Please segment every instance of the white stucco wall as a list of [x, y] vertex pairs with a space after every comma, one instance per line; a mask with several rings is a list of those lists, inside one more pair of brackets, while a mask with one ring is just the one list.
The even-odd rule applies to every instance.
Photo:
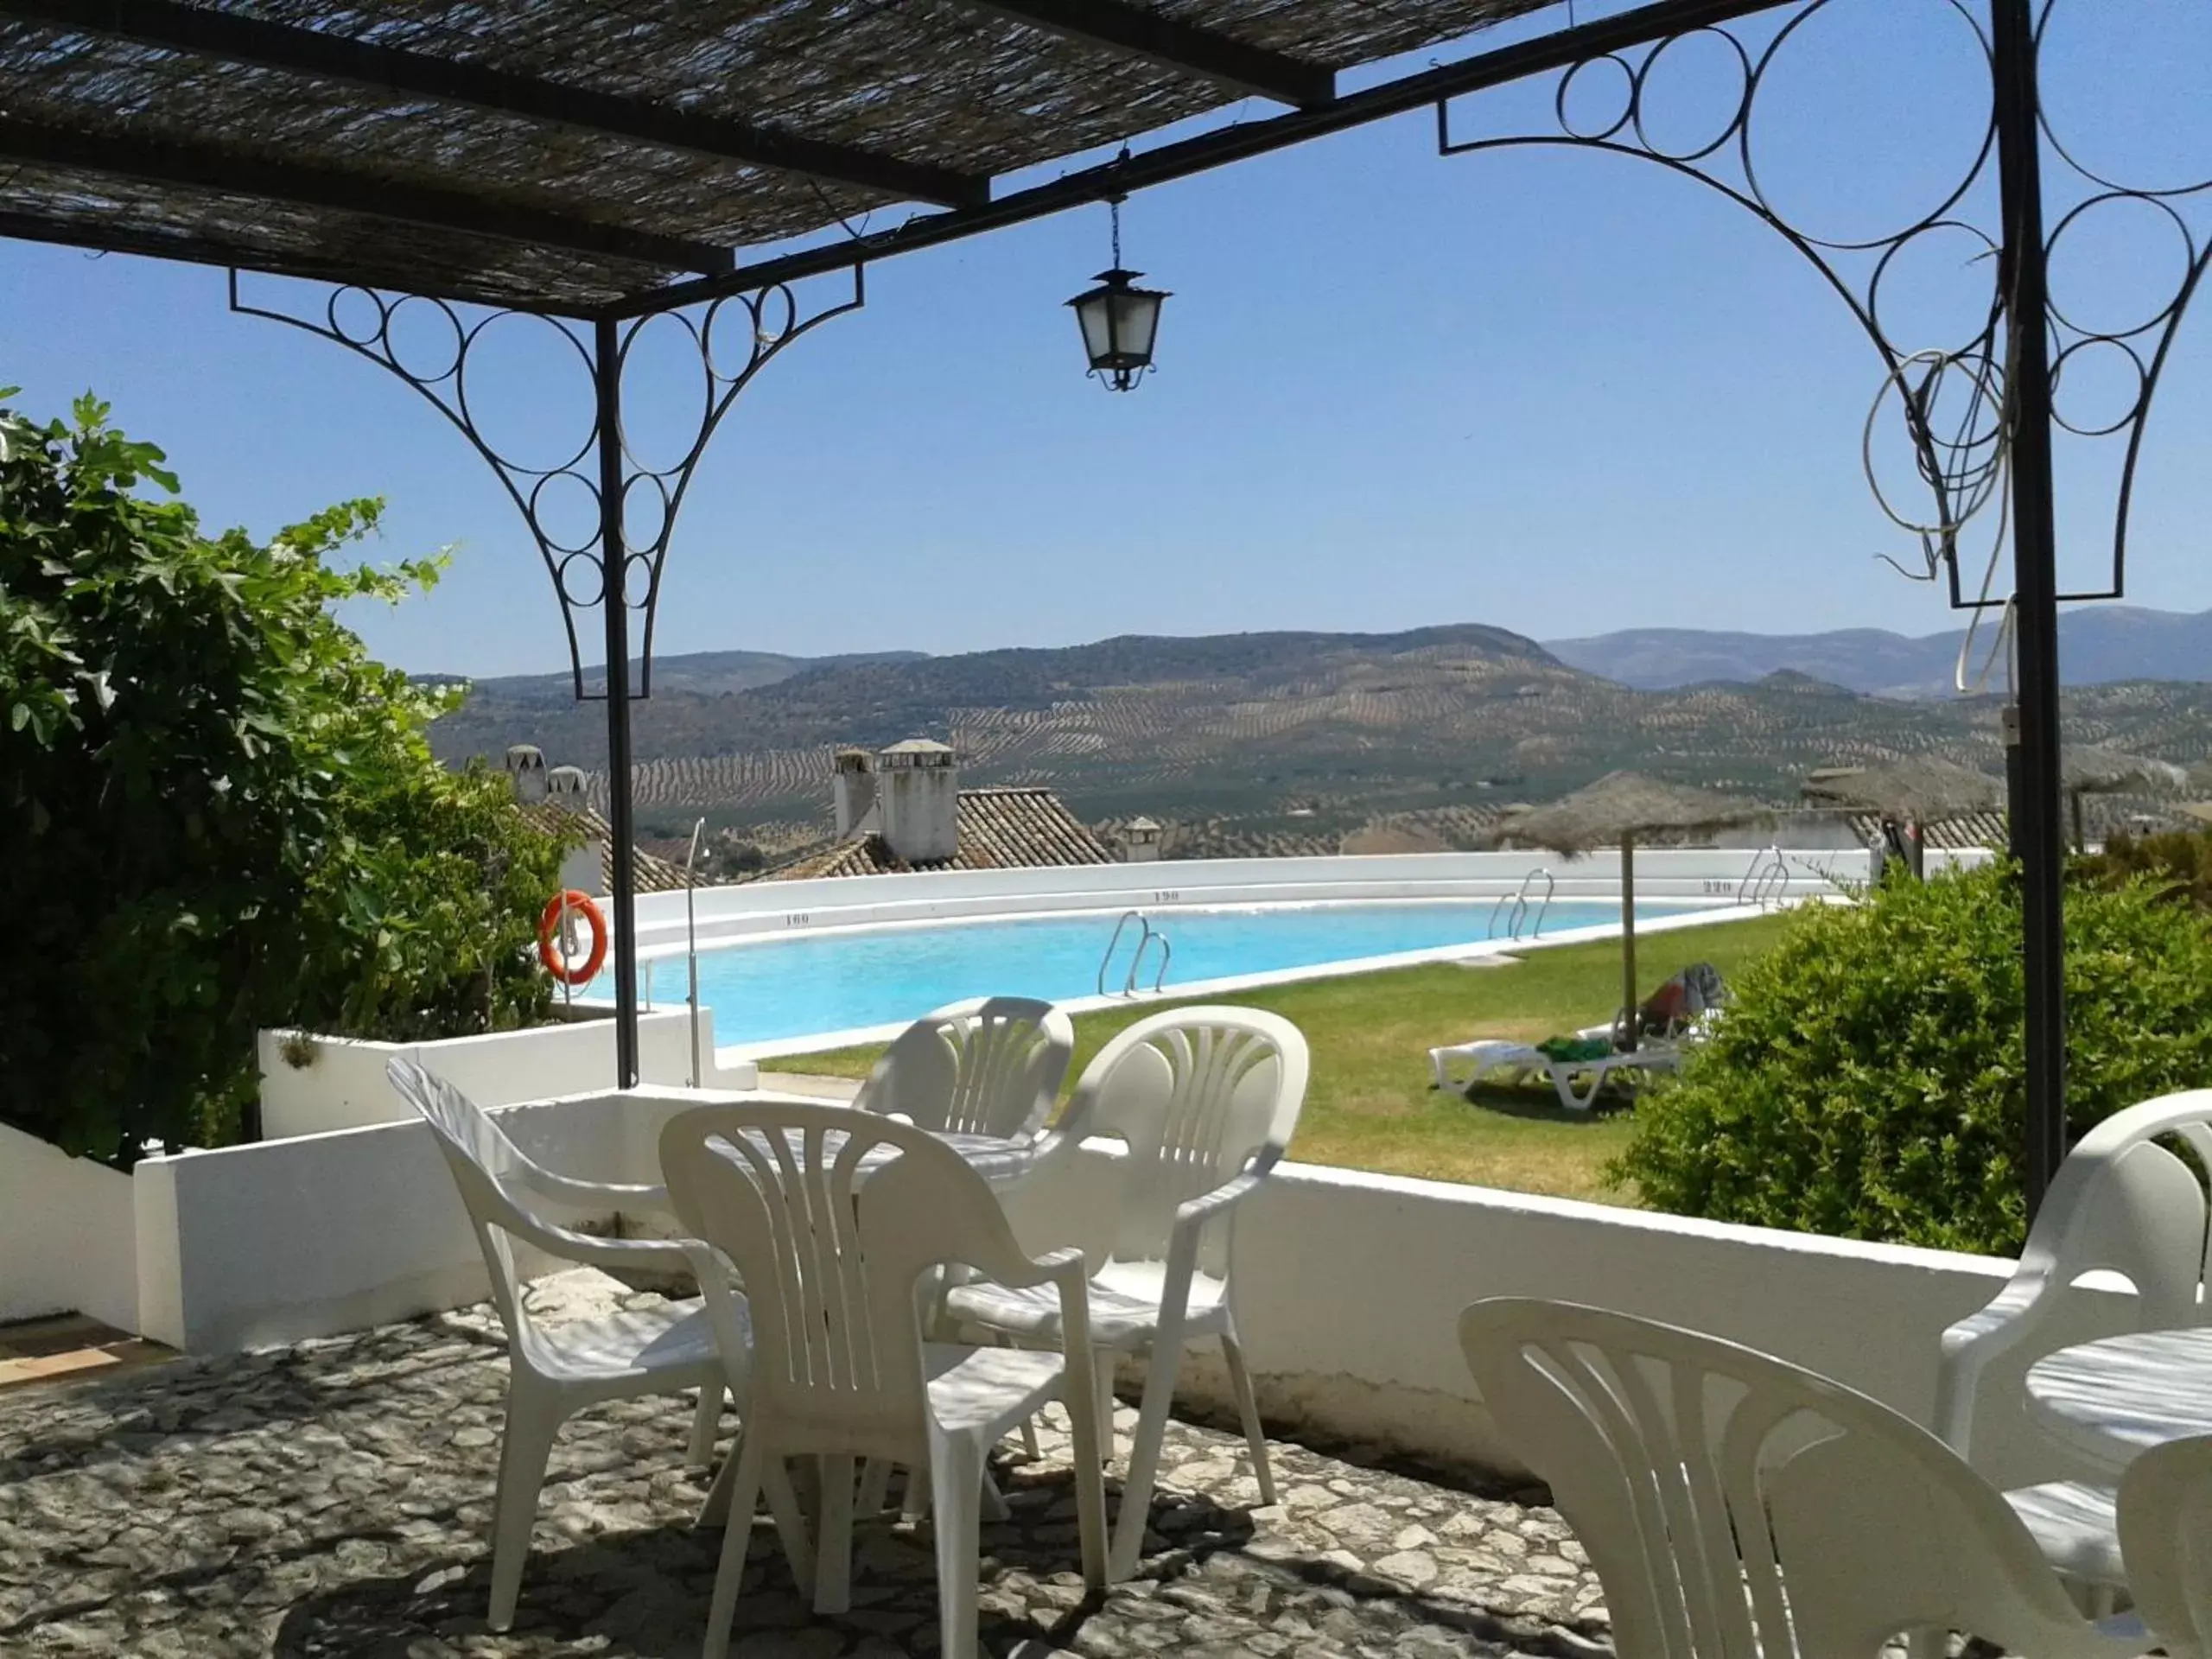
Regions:
[[[448, 1169], [426, 1124], [414, 1120], [141, 1161], [137, 1169], [139, 1330], [188, 1351], [210, 1352], [294, 1341], [481, 1300], [489, 1292], [480, 1255]], [[500, 1109], [498, 1119], [527, 1154], [560, 1172], [608, 1182], [658, 1182], [658, 1132], [666, 1118], [686, 1104], [729, 1095], [680, 1089], [601, 1093]], [[525, 1272], [543, 1271], [543, 1260], [525, 1262]]]
[[[1478, 1188], [1287, 1164], [1243, 1207], [1236, 1266], [1239, 1316], [1268, 1417], [1279, 1427], [1511, 1467], [1511, 1457], [1481, 1411], [1457, 1345], [1456, 1317], [1467, 1303], [1491, 1294], [1539, 1295], [1613, 1306], [1732, 1338], [1836, 1376], [1925, 1421], [1932, 1406], [1939, 1333], [1993, 1296], [2012, 1269], [2005, 1261], [1748, 1229]], [[480, 1258], [451, 1180], [425, 1127], [410, 1122], [143, 1162], [136, 1173], [140, 1325], [149, 1335], [200, 1352], [289, 1341], [480, 1300], [486, 1289]], [[500, 1116], [524, 1147], [556, 1168], [608, 1180], [656, 1180], [657, 1135], [669, 1115], [712, 1093], [644, 1089], [506, 1109]], [[1088, 1150], [1008, 1202], [1031, 1247], [1085, 1240], [1114, 1203], [1118, 1160]], [[2029, 1357], [1997, 1370], [1977, 1432], [1977, 1460], [1999, 1478], [2017, 1482], [2065, 1471], [2005, 1392]], [[2123, 1327], [2128, 1299], [2105, 1290], [2080, 1289], [2056, 1335], [2075, 1341]], [[1218, 1359], [1202, 1351], [1185, 1367], [1186, 1402], [1221, 1402]]]
[[[2012, 1262], [1727, 1225], [1462, 1185], [1287, 1164], [1246, 1204], [1239, 1225], [1236, 1267], [1238, 1319], [1266, 1416], [1273, 1424], [1510, 1469], [1514, 1460], [1478, 1402], [1457, 1341], [1457, 1316], [1469, 1302], [1497, 1294], [1536, 1296], [1613, 1307], [1736, 1340], [1832, 1376], [1925, 1422], [1931, 1415], [1940, 1332], [1991, 1299], [2012, 1272]], [[1031, 1248], [1080, 1241], [1111, 1199], [1114, 1159], [1086, 1152], [1047, 1186], [1023, 1189], [1011, 1207]], [[2064, 1464], [2030, 1427], [2004, 1385], [2025, 1370], [2026, 1356], [1994, 1370], [1977, 1432], [1976, 1460], [2001, 1479], [2044, 1478]], [[2061, 1340], [2082, 1340], [2124, 1327], [2129, 1298], [2082, 1289], [2060, 1326]], [[1210, 1346], [1185, 1367], [1187, 1398], [1228, 1406], [1218, 1357]]]
[[130, 1175], [88, 1160], [73, 1158], [35, 1137], [0, 1124], [0, 1323], [67, 1311], [79, 1311], [121, 1330], [134, 1331], [137, 1325], [132, 1179]]
[[[502, 1106], [612, 1085], [615, 1074], [614, 1026], [611, 1018], [597, 1017], [517, 1031], [410, 1045], [314, 1036], [311, 1064], [295, 1067], [283, 1052], [293, 1033], [270, 1029], [258, 1033], [264, 1135], [271, 1140], [410, 1119], [411, 1111], [390, 1088], [384, 1068], [394, 1056], [416, 1058], [485, 1107]], [[645, 1011], [639, 1020], [639, 1076], [645, 1084], [681, 1085], [690, 1081], [690, 1012], [680, 1008]], [[753, 1087], [757, 1075], [747, 1062], [717, 1067], [710, 1007], [698, 1014], [701, 1063], [706, 1086]]]

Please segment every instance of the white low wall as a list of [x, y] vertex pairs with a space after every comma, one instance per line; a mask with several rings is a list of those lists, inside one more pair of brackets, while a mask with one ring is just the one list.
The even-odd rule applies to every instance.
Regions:
[[[410, 1045], [308, 1035], [308, 1065], [296, 1066], [285, 1054], [302, 1033], [264, 1029], [257, 1039], [264, 1136], [271, 1140], [409, 1120], [412, 1112], [389, 1086], [385, 1066], [395, 1056], [416, 1059], [487, 1109], [579, 1092], [614, 1083], [616, 1061], [612, 1004], [578, 1003], [586, 1017], [520, 1030]], [[690, 1079], [691, 1035], [688, 1009], [644, 1011], [639, 1019], [639, 1077], [647, 1085], [683, 1085]], [[752, 1088], [758, 1076], [748, 1062], [716, 1065], [711, 1008], [698, 1013], [702, 1084], [726, 1088]]]
[[[747, 884], [698, 890], [696, 895], [697, 939], [702, 948], [751, 938], [830, 928], [1024, 914], [1266, 904], [1491, 898], [1513, 893], [1533, 870], [1548, 869], [1556, 880], [1555, 900], [1617, 900], [1620, 888], [1618, 852], [1599, 852], [1570, 861], [1553, 854], [1514, 852], [1201, 860], [1033, 868], [931, 872]], [[1639, 850], [1635, 865], [1638, 896], [1654, 901], [1732, 901], [1743, 890], [1757, 855], [1740, 849]], [[1864, 881], [1869, 863], [1865, 851], [1806, 849], [1786, 852], [1789, 881], [1768, 896], [1799, 898], [1834, 892], [1838, 882]], [[640, 952], [646, 957], [682, 952], [687, 938], [683, 893], [643, 894], [638, 903]], [[1931, 866], [1948, 861], [1931, 853]]]
[[[136, 1168], [137, 1330], [187, 1351], [210, 1352], [297, 1341], [481, 1300], [489, 1292], [482, 1259], [450, 1173], [427, 1125], [415, 1120], [143, 1160]], [[558, 1172], [608, 1182], [657, 1182], [658, 1129], [670, 1116], [691, 1103], [730, 1097], [728, 1092], [672, 1089], [600, 1093], [500, 1109], [497, 1118], [525, 1153]], [[524, 1271], [543, 1271], [547, 1262], [531, 1259]]]
[[[1515, 1460], [1478, 1402], [1457, 1341], [1457, 1316], [1469, 1302], [1497, 1295], [1538, 1296], [1617, 1308], [1737, 1340], [1834, 1376], [1926, 1423], [1932, 1412], [1940, 1332], [1991, 1299], [2011, 1273], [2012, 1262], [1727, 1225], [1455, 1185], [1287, 1164], [1247, 1203], [1240, 1223], [1236, 1267], [1238, 1319], [1266, 1417], [1277, 1426], [1511, 1470]], [[1022, 1189], [1012, 1208], [1031, 1248], [1081, 1241], [1110, 1203], [1116, 1159], [1087, 1150], [1045, 1185]], [[1999, 1402], [1978, 1417], [1975, 1462], [2007, 1482], [2044, 1478], [2068, 1466], [2004, 1397], [2029, 1360], [1993, 1368], [1986, 1398]], [[2129, 1297], [2082, 1288], [2058, 1327], [2068, 1342], [2123, 1329]], [[1218, 1357], [1209, 1350], [1185, 1364], [1187, 1398], [1227, 1409]]]
[[46, 1141], [0, 1124], [0, 1323], [76, 1310], [124, 1332], [137, 1329], [131, 1177], [93, 1160], [69, 1156]]
[[[1268, 1417], [1281, 1427], [1510, 1467], [1511, 1457], [1477, 1403], [1455, 1338], [1459, 1309], [1485, 1295], [1538, 1295], [1614, 1306], [1735, 1339], [1830, 1374], [1925, 1421], [1931, 1408], [1939, 1333], [1993, 1296], [2012, 1269], [2007, 1262], [1713, 1224], [1485, 1189], [1287, 1164], [1243, 1209], [1237, 1262], [1238, 1313]], [[292, 1341], [477, 1300], [486, 1293], [481, 1262], [450, 1178], [425, 1126], [411, 1122], [142, 1161], [136, 1174], [139, 1330], [195, 1352]], [[602, 1093], [503, 1109], [499, 1118], [525, 1150], [554, 1167], [605, 1180], [655, 1181], [658, 1129], [676, 1110], [727, 1093], [674, 1089]], [[1008, 1205], [1032, 1248], [1090, 1238], [1114, 1203], [1119, 1160], [1091, 1150], [1014, 1194]], [[1986, 1410], [1977, 1430], [1977, 1459], [2000, 1478], [2021, 1480], [2064, 1467], [2016, 1408]], [[2071, 1341], [2122, 1327], [2126, 1298], [2084, 1288], [2059, 1329]], [[1191, 1401], [1222, 1401], [1217, 1357], [1198, 1353], [1185, 1375]], [[1993, 1400], [2024, 1366], [2026, 1356], [1992, 1376]]]
[[[1281, 1428], [1510, 1467], [1513, 1459], [1475, 1399], [1455, 1338], [1460, 1308], [1487, 1295], [1537, 1295], [1613, 1306], [1728, 1337], [1832, 1375], [1924, 1421], [1931, 1412], [1939, 1333], [1993, 1296], [2012, 1270], [2005, 1261], [1742, 1228], [1485, 1189], [1287, 1164], [1243, 1208], [1237, 1262], [1238, 1313], [1268, 1417]], [[135, 1173], [137, 1319], [101, 1316], [192, 1351], [216, 1351], [325, 1335], [481, 1299], [484, 1270], [454, 1186], [425, 1126], [410, 1122], [143, 1161]], [[596, 1094], [502, 1110], [510, 1134], [549, 1166], [604, 1180], [654, 1180], [659, 1128], [683, 1105], [727, 1094], [672, 1089]], [[1089, 1148], [1009, 1201], [1031, 1247], [1085, 1240], [1112, 1209], [1119, 1162], [1109, 1152]], [[2013, 1483], [2068, 1471], [2005, 1395], [2028, 1360], [1996, 1367], [1977, 1431], [1976, 1462]], [[2107, 1289], [2079, 1288], [2055, 1338], [2072, 1342], [2124, 1327], [2129, 1299]], [[1185, 1370], [1187, 1401], [1223, 1404], [1218, 1358], [1199, 1352]], [[50, 1234], [80, 1247], [91, 1230], [78, 1217]], [[129, 1217], [99, 1224], [129, 1239]]]

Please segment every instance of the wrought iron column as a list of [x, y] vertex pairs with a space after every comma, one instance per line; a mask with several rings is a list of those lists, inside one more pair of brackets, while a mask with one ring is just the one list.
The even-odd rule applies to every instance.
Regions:
[[621, 429], [620, 387], [623, 353], [618, 325], [603, 318], [594, 325], [594, 369], [598, 459], [599, 559], [604, 587], [601, 602], [605, 635], [609, 842], [607, 851], [609, 895], [614, 909], [613, 975], [616, 1007], [617, 1087], [632, 1088], [639, 1081], [637, 921], [634, 887], [633, 826], [626, 579], [624, 520], [626, 480]]
[[2052, 476], [2052, 383], [2048, 316], [2047, 248], [2043, 220], [2036, 29], [2031, 0], [1992, 0], [1992, 53], [2003, 229], [2002, 292], [2007, 324], [2006, 389], [2016, 617], [2018, 776], [2012, 839], [2020, 861], [2024, 921], [2026, 1204], [2031, 1219], [2067, 1152], [2063, 938], [2063, 874], [2056, 556]]

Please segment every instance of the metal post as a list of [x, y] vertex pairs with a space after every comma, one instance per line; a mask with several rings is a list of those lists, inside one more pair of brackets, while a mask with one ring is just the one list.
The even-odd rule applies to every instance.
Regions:
[[1621, 906], [1623, 934], [1623, 1032], [1618, 1045], [1625, 1052], [1636, 1052], [1639, 1039], [1639, 1010], [1633, 903], [1634, 884], [1634, 835], [1623, 834], [1620, 850]]
[[2005, 235], [2002, 273], [2010, 332], [2007, 359], [2018, 715], [2018, 819], [2012, 836], [2020, 861], [2024, 914], [2026, 1094], [2024, 1166], [2028, 1211], [2032, 1217], [2067, 1152], [2063, 949], [2063, 822], [2061, 811], [2059, 675], [2046, 257], [2040, 176], [2037, 48], [2031, 0], [1992, 0], [1994, 105]]
[[703, 817], [696, 820], [687, 855], [685, 874], [688, 985], [687, 993], [690, 1045], [690, 1084], [696, 1089], [703, 1084], [698, 1015], [700, 1007], [696, 931], [696, 867], [705, 822]]
[[632, 802], [625, 542], [623, 523], [624, 469], [620, 426], [620, 345], [616, 321], [605, 318], [595, 323], [594, 375], [596, 385], [601, 563], [606, 655], [610, 842], [607, 857], [613, 908], [618, 1087], [633, 1087], [639, 1081], [638, 942], [634, 887]]

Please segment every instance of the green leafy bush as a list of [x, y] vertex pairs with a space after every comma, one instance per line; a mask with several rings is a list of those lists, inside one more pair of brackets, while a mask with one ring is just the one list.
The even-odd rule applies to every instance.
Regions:
[[158, 450], [111, 429], [104, 406], [84, 399], [69, 423], [37, 426], [0, 404], [0, 855], [11, 880], [10, 949], [0, 960], [0, 1118], [76, 1152], [129, 1161], [149, 1142], [209, 1145], [231, 1138], [255, 1084], [254, 1032], [279, 1024], [410, 1039], [508, 1027], [544, 1015], [550, 990], [528, 958], [537, 906], [556, 883], [562, 848], [515, 812], [503, 778], [448, 772], [432, 757], [425, 732], [448, 699], [373, 661], [333, 609], [348, 600], [396, 600], [435, 579], [434, 561], [384, 572], [327, 563], [376, 524], [376, 503], [347, 503], [261, 543], [238, 529], [207, 537], [188, 505], [138, 493], [145, 483], [175, 493]]
[[[1852, 906], [1810, 906], [1796, 913], [1783, 942], [1740, 976], [1728, 1014], [1673, 1087], [1654, 1090], [1639, 1103], [1632, 1141], [1611, 1173], [1637, 1182], [1647, 1203], [1675, 1213], [1834, 1235], [1999, 1254], [2017, 1253], [2024, 1233], [2021, 1149], [2024, 1098], [2020, 904], [2013, 868], [2003, 863], [1923, 882], [1893, 877]], [[2069, 1128], [2077, 1135], [2111, 1113], [2165, 1090], [2212, 1083], [2212, 926], [2196, 910], [2162, 901], [2152, 885], [2074, 886], [2065, 901]]]
[[2113, 886], [2138, 880], [2150, 883], [2173, 902], [2190, 904], [2201, 911], [2212, 912], [2212, 831], [2165, 831], [2139, 837], [2114, 836], [2102, 851], [2075, 861], [2075, 868], [2082, 880], [2098, 885]]

